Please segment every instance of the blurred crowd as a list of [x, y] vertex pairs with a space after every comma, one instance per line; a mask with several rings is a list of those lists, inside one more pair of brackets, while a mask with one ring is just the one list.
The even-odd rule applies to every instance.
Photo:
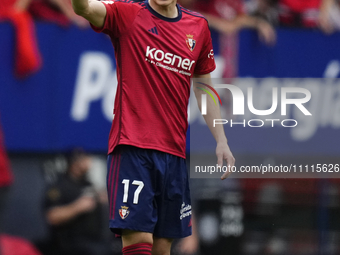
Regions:
[[[283, 26], [313, 28], [318, 27], [328, 34], [340, 28], [340, 1], [336, 0], [179, 0], [179, 3], [186, 8], [198, 11], [205, 15], [219, 17], [223, 19], [222, 21], [234, 21], [244, 15], [249, 15], [254, 17], [258, 17], [269, 22], [272, 26]], [[3, 0], [0, 4], [0, 17], [5, 18], [11, 12], [28, 12], [34, 19], [52, 22], [56, 23], [62, 26], [66, 26], [73, 23], [82, 28], [88, 27], [88, 23], [82, 18], [78, 16], [73, 12], [70, 0]], [[232, 32], [246, 24], [239, 21], [237, 23], [225, 25], [223, 32]], [[256, 26], [256, 24], [247, 24], [251, 27]], [[251, 21], [256, 21], [256, 18]]]
[[[10, 194], [13, 190], [14, 174], [12, 173], [9, 160], [4, 149], [2, 138], [0, 132], [0, 255], [39, 255], [43, 254], [48, 255], [103, 255], [116, 254], [113, 247], [114, 241], [107, 225], [107, 221], [108, 201], [105, 188], [101, 185], [96, 185], [94, 179], [99, 178], [101, 183], [105, 182], [105, 177], [97, 174], [102, 170], [95, 166], [94, 159], [81, 148], [75, 148], [66, 153], [59, 162], [57, 167], [49, 161], [44, 168], [44, 176], [45, 180], [44, 191], [41, 202], [38, 206], [42, 212], [43, 221], [48, 229], [46, 236], [41, 240], [36, 241], [34, 245], [27, 240], [21, 237], [9, 235], [4, 226], [4, 216], [10, 202]], [[90, 177], [89, 170], [94, 166], [97, 177]]]
[[[259, 18], [266, 21], [273, 26], [293, 27], [314, 28], [319, 28], [327, 34], [339, 29], [340, 14], [339, 11], [339, 1], [335, 0], [239, 0], [235, 1], [221, 0], [180, 0], [179, 2], [185, 7], [196, 10], [200, 12], [208, 14], [208, 18], [210, 22], [209, 16], [212, 15], [223, 19], [219, 21], [231, 21], [235, 22], [231, 24], [219, 25], [221, 26], [217, 29], [222, 32], [229, 33], [245, 26], [256, 27], [259, 20], [251, 18], [252, 24], [240, 21], [240, 17], [249, 15], [250, 16]], [[217, 26], [213, 25], [214, 29]]]
[[[184, 7], [201, 13], [206, 16], [211, 27], [222, 34], [221, 47], [222, 56], [226, 59], [223, 78], [231, 78], [237, 76], [237, 71], [235, 65], [237, 53], [237, 37], [234, 36], [236, 32], [244, 28], [254, 29], [258, 32], [260, 40], [269, 45], [275, 44], [276, 39], [274, 27], [295, 27], [311, 29], [320, 29], [326, 34], [332, 33], [340, 29], [340, 0], [179, 0], [179, 3]], [[55, 23], [65, 28], [74, 24], [82, 29], [89, 28], [88, 22], [74, 13], [71, 4], [71, 0], [2, 0], [0, 3], [0, 21], [8, 20], [14, 25], [16, 34], [16, 51], [15, 72], [18, 77], [24, 77], [39, 70], [42, 64], [41, 55], [38, 48], [34, 28], [34, 20]]]
[[[243, 16], [248, 16], [260, 18], [275, 26], [303, 27], [308, 28], [319, 28], [326, 33], [330, 33], [340, 28], [340, 1], [336, 0], [180, 0], [178, 1], [183, 7], [197, 11], [207, 16], [212, 26], [222, 32], [231, 33], [243, 27], [257, 27], [258, 19], [249, 19], [253, 23], [239, 19]], [[72, 11], [71, 0], [3, 0], [0, 4], [0, 17], [4, 19], [8, 18], [12, 12], [26, 12], [34, 19], [57, 23], [62, 26], [67, 26], [73, 23], [82, 28], [88, 27], [88, 23], [83, 18], [78, 16]], [[215, 25], [213, 17], [221, 18], [219, 26]]]

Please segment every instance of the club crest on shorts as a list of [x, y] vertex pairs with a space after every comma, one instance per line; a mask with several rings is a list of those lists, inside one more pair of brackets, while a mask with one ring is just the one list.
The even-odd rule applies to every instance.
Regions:
[[129, 212], [128, 207], [125, 206], [121, 206], [121, 209], [119, 209], [119, 214], [122, 219], [124, 219], [129, 215], [130, 211]]
[[193, 51], [196, 45], [196, 40], [193, 39], [194, 36], [189, 34], [190, 35], [185, 35], [187, 36], [186, 41], [186, 43], [191, 52]]

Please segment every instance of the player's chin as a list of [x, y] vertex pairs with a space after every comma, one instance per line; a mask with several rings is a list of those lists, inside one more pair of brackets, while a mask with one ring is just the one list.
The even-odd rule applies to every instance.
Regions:
[[168, 6], [177, 2], [177, 0], [153, 0], [157, 5], [162, 6]]

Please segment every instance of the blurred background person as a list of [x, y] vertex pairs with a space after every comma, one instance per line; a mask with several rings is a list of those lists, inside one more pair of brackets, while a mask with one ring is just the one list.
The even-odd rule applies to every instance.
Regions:
[[237, 77], [238, 42], [237, 32], [245, 28], [253, 28], [258, 32], [260, 40], [269, 45], [275, 44], [276, 40], [276, 33], [272, 25], [264, 19], [260, 17], [252, 17], [245, 12], [245, 3], [241, 0], [215, 0], [211, 1], [197, 0], [180, 0], [179, 2], [183, 7], [197, 11], [206, 17], [209, 23], [210, 27], [221, 33], [219, 38], [220, 46], [219, 52], [223, 57], [224, 63], [223, 78], [232, 78]]
[[22, 238], [11, 236], [2, 232], [2, 217], [7, 201], [9, 188], [12, 183], [13, 179], [12, 174], [10, 168], [10, 164], [5, 150], [3, 137], [1, 128], [0, 124], [0, 255], [41, 255], [39, 251], [31, 244], [27, 241]]
[[281, 26], [297, 27], [312, 28], [319, 28], [327, 34], [329, 34], [339, 29], [340, 20], [339, 1], [337, 0], [311, 0], [307, 1], [301, 0], [278, 0], [279, 21]]
[[15, 65], [14, 70], [17, 77], [22, 78], [26, 77], [38, 71], [42, 65], [42, 57], [37, 42], [34, 19], [49, 21], [56, 23], [62, 26], [68, 26], [75, 23], [78, 27], [85, 28], [89, 27], [88, 22], [74, 13], [69, 0], [2, 0], [0, 3], [0, 21], [9, 21], [14, 26], [16, 39], [15, 46]]
[[317, 27], [317, 23], [319, 10], [321, 3], [330, 0], [311, 0], [307, 1], [301, 0], [279, 0], [278, 3], [279, 15], [280, 25], [285, 26], [313, 28]]
[[247, 13], [252, 16], [258, 17], [263, 19], [270, 23], [271, 25], [276, 26], [278, 25], [278, 16], [277, 1], [275, 0], [247, 0], [245, 1], [245, 5], [246, 13]]
[[340, 1], [338, 0], [323, 0], [321, 3], [319, 10], [318, 21], [318, 25], [321, 29], [323, 31], [327, 34], [333, 33], [334, 32], [338, 30], [340, 30]]
[[66, 173], [54, 184], [49, 187], [46, 192], [46, 199], [45, 204], [47, 221], [51, 227], [51, 241], [52, 245], [51, 248], [52, 254], [89, 255], [110, 254], [110, 250], [103, 237], [103, 228], [102, 209], [99, 197], [91, 183], [85, 178], [90, 166], [91, 158], [81, 149], [73, 149], [68, 156], [68, 168]]
[[14, 27], [15, 31], [15, 73], [18, 77], [22, 78], [39, 70], [42, 64], [41, 57], [36, 40], [36, 37], [34, 23], [31, 16], [27, 11], [27, 9], [31, 1], [32, 0], [2, 0], [0, 3], [0, 21], [10, 21]]
[[0, 254], [3, 255], [41, 255], [41, 253], [30, 243], [26, 240], [22, 238], [11, 236], [4, 234], [0, 234]]
[[88, 28], [89, 26], [88, 22], [83, 18], [75, 14], [72, 8], [70, 0], [31, 0], [29, 8], [29, 12], [32, 14], [33, 18], [39, 20], [43, 21], [52, 22], [64, 27], [69, 26], [73, 24], [81, 28]]

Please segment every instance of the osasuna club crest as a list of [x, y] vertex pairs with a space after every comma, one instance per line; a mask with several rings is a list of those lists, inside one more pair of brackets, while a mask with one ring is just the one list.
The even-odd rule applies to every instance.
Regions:
[[121, 209], [119, 209], [119, 214], [122, 219], [124, 219], [129, 215], [130, 211], [129, 212], [128, 207], [125, 206], [121, 206]]
[[193, 39], [193, 35], [185, 35], [187, 36], [186, 41], [186, 43], [188, 47], [190, 50], [191, 51], [193, 51], [196, 45], [196, 40]]

